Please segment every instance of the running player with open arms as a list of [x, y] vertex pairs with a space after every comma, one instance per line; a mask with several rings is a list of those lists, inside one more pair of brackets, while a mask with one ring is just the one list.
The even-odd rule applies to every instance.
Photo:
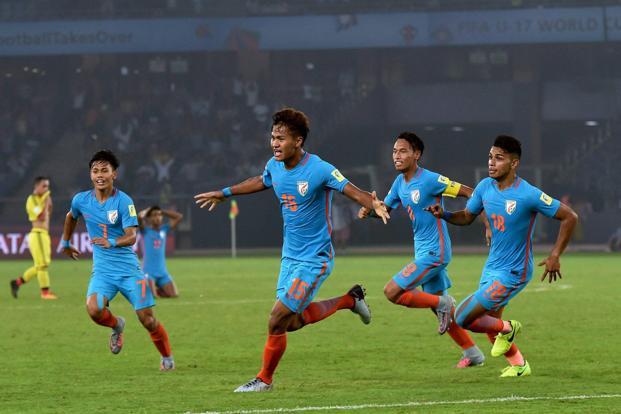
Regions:
[[43, 176], [35, 177], [33, 191], [28, 198], [26, 204], [26, 210], [29, 220], [32, 224], [32, 229], [28, 236], [29, 249], [34, 262], [32, 266], [25, 271], [22, 276], [10, 282], [12, 296], [17, 299], [19, 288], [26, 283], [36, 276], [41, 292], [41, 298], [47, 300], [53, 300], [58, 299], [56, 295], [50, 291], [50, 282], [48, 268], [51, 262], [51, 242], [49, 234], [49, 224], [53, 206], [50, 189], [50, 181], [48, 177]]
[[277, 300], [272, 309], [268, 325], [268, 337], [264, 348], [262, 368], [255, 378], [237, 388], [235, 392], [258, 392], [271, 390], [273, 374], [286, 348], [288, 332], [300, 329], [307, 325], [321, 321], [341, 309], [349, 309], [358, 315], [365, 324], [370, 323], [371, 315], [365, 300], [364, 289], [359, 285], [355, 285], [343, 296], [317, 302], [312, 301], [320, 287], [333, 269], [334, 255], [331, 239], [331, 219], [330, 215], [332, 191], [339, 191], [357, 203], [373, 210], [386, 222], [389, 216], [383, 203], [373, 194], [360, 190], [346, 179], [335, 167], [318, 157], [305, 151], [303, 147], [309, 131], [309, 121], [305, 114], [292, 108], [285, 108], [275, 113], [272, 118], [271, 146], [274, 156], [267, 163], [262, 175], [250, 178], [239, 184], [216, 191], [195, 195], [197, 204], [202, 208], [208, 206], [210, 210], [230, 196], [255, 193], [272, 187], [279, 201], [284, 224], [284, 238], [280, 273], [277, 286]]
[[[470, 197], [473, 189], [419, 166], [419, 162], [424, 150], [424, 142], [413, 132], [402, 132], [397, 138], [393, 147], [393, 163], [399, 173], [384, 201], [389, 212], [401, 205], [407, 210], [412, 226], [415, 247], [414, 260], [408, 264], [387, 283], [384, 289], [385, 296], [393, 303], [410, 308], [428, 308], [435, 312], [439, 321], [438, 333], [442, 334], [447, 332], [463, 351], [463, 355], [456, 367], [462, 368], [484, 364], [485, 357], [476, 345], [467, 331], [460, 327], [452, 320], [451, 316], [455, 301], [447, 292], [451, 284], [446, 268], [451, 259], [451, 243], [445, 222], [426, 213], [423, 209], [435, 203], [442, 203], [442, 196], [459, 197]], [[361, 207], [359, 217], [364, 218], [373, 213], [367, 207]]]
[[[180, 213], [171, 209], [164, 210], [157, 206], [153, 206], [141, 211], [138, 215], [138, 221], [143, 243], [143, 270], [147, 276], [151, 290], [159, 297], [166, 298], [174, 298], [178, 297], [178, 292], [174, 282], [166, 267], [166, 242], [168, 233], [176, 228], [184, 216]], [[164, 225], [164, 216], [170, 221]]]
[[77, 194], [73, 197], [70, 210], [66, 215], [62, 240], [63, 252], [76, 260], [79, 252], [69, 243], [80, 216], [84, 219], [89, 236], [93, 245], [93, 269], [87, 293], [87, 312], [95, 323], [111, 328], [110, 349], [113, 354], [117, 354], [122, 350], [123, 342], [124, 318], [114, 316], [109, 309], [109, 304], [119, 292], [132, 304], [141, 323], [148, 331], [154, 344], [161, 355], [160, 370], [165, 371], [172, 370], [175, 366], [167, 333], [162, 324], [155, 318], [152, 308], [155, 304], [152, 292], [142, 271], [137, 257], [132, 248], [136, 240], [138, 221], [135, 207], [132, 200], [128, 195], [114, 187], [119, 162], [114, 154], [106, 149], [95, 153], [89, 163], [90, 177], [94, 188]]
[[517, 176], [521, 155], [521, 142], [513, 137], [500, 134], [496, 139], [489, 153], [488, 170], [489, 176], [477, 185], [465, 209], [455, 212], [446, 212], [439, 203], [428, 208], [433, 215], [456, 225], [469, 225], [483, 210], [492, 223], [491, 246], [488, 259], [483, 270], [478, 290], [461, 302], [455, 312], [455, 320], [461, 326], [473, 332], [486, 333], [493, 344], [491, 355], [496, 357], [504, 355], [511, 364], [502, 371], [501, 377], [515, 377], [531, 375], [531, 368], [513, 341], [522, 328], [519, 321], [501, 319], [504, 308], [529, 282], [533, 271], [532, 240], [537, 212], [561, 221], [558, 236], [550, 255], [538, 265], [546, 267], [540, 281], [548, 279], [550, 283], [561, 277], [559, 258], [566, 248], [578, 219], [577, 214], [570, 208]]

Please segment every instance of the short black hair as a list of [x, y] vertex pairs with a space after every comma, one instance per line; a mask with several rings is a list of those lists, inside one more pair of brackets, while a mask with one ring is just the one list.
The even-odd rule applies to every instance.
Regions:
[[283, 125], [287, 127], [292, 135], [297, 136], [301, 136], [304, 144], [310, 131], [309, 124], [309, 120], [306, 114], [293, 108], [286, 107], [272, 114], [272, 127], [279, 125]]
[[155, 211], [162, 211], [161, 207], [157, 206], [159, 205], [154, 205], [149, 208], [146, 213], [146, 217], [150, 217]]
[[49, 180], [51, 179], [47, 176], [38, 176], [34, 178], [34, 185], [36, 185], [40, 183], [40, 182], [45, 180]]
[[118, 159], [114, 153], [109, 150], [105, 149], [98, 151], [94, 154], [89, 162], [89, 169], [91, 169], [93, 164], [97, 162], [106, 162], [110, 164], [114, 170], [118, 169], [120, 163]]
[[419, 150], [422, 157], [422, 155], [424, 151], [424, 144], [421, 138], [416, 135], [416, 134], [412, 132], [405, 131], [400, 133], [397, 137], [397, 139], [403, 139], [409, 142], [411, 146], [414, 151]]
[[495, 140], [493, 146], [503, 149], [506, 152], [510, 154], [516, 155], [519, 160], [522, 153], [521, 146], [521, 142], [516, 138], [512, 136], [506, 135], [498, 135]]

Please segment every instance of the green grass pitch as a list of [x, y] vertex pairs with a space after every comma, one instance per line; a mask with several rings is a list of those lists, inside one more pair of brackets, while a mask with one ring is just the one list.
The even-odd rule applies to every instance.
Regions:
[[[619, 257], [612, 255], [566, 255], [562, 260], [563, 280], [552, 284], [539, 282], [540, 268], [527, 288], [512, 301], [504, 316], [520, 320], [525, 326], [517, 342], [534, 370], [531, 377], [508, 379], [497, 378], [505, 359], [489, 357], [490, 343], [480, 334], [474, 338], [488, 357], [484, 367], [461, 370], [452, 368], [462, 354], [447, 335], [438, 336], [436, 319], [429, 310], [403, 308], [389, 303], [382, 295], [383, 285], [409, 258], [397, 256], [338, 256], [334, 271], [316, 298], [326, 298], [342, 294], [357, 281], [366, 286], [374, 320], [366, 327], [350, 311], [341, 311], [324, 321], [288, 335], [288, 348], [277, 371], [273, 393], [235, 394], [231, 390], [253, 377], [259, 368], [279, 265], [278, 257], [244, 258], [182, 258], [169, 260], [169, 268], [179, 287], [181, 298], [157, 301], [156, 314], [169, 332], [178, 370], [162, 373], [158, 371], [159, 355], [123, 297], [118, 297], [110, 304], [113, 313], [127, 317], [124, 350], [116, 357], [108, 351], [109, 330], [92, 324], [84, 310], [84, 297], [90, 272], [90, 261], [53, 261], [50, 271], [54, 291], [61, 297], [58, 301], [40, 301], [35, 280], [21, 289], [18, 301], [10, 297], [8, 282], [31, 264], [25, 261], [0, 262], [0, 310], [2, 329], [0, 335], [0, 413], [172, 413], [360, 405], [374, 404], [378, 406], [356, 409], [356, 413], [423, 412], [561, 412], [566, 413], [621, 412], [619, 308]], [[476, 288], [485, 257], [477, 255], [456, 255], [448, 270], [454, 285], [451, 292], [459, 301]], [[520, 402], [436, 403], [511, 396], [547, 398]], [[611, 398], [562, 400], [558, 396], [617, 394]], [[410, 402], [432, 402], [426, 406], [386, 406]]]

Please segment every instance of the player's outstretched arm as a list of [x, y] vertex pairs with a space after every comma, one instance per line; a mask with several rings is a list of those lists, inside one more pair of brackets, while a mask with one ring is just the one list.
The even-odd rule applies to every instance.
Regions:
[[[376, 218], [380, 218], [375, 212], [375, 211], [366, 207], [360, 207], [360, 208], [357, 215], [359, 219], [364, 219], [368, 217]], [[393, 210], [388, 206], [386, 206], [386, 210], [389, 214]]]
[[343, 194], [360, 205], [369, 209], [369, 211], [373, 210], [374, 213], [383, 220], [384, 224], [386, 224], [388, 219], [391, 219], [386, 205], [382, 201], [378, 199], [375, 190], [371, 193], [361, 190], [350, 182], [346, 184], [343, 190]]
[[475, 220], [478, 215], [473, 214], [465, 209], [454, 212], [450, 212], [444, 211], [440, 204], [437, 204], [424, 208], [424, 210], [429, 212], [437, 218], [441, 218], [451, 224], [458, 225], [462, 226], [469, 225]]
[[169, 210], [162, 210], [162, 214], [169, 219], [169, 222], [171, 229], [175, 229], [180, 222], [183, 218], [183, 214], [180, 213], [174, 210], [167, 209]]
[[63, 234], [61, 242], [63, 245], [63, 253], [71, 258], [76, 261], [79, 255], [79, 251], [70, 245], [70, 240], [75, 230], [77, 224], [77, 220], [73, 216], [71, 212], [68, 212], [66, 216], [63, 228]]
[[562, 278], [560, 270], [560, 257], [566, 248], [573, 233], [575, 227], [578, 220], [578, 216], [575, 211], [565, 204], [561, 203], [559, 208], [555, 214], [554, 218], [561, 221], [559, 232], [554, 246], [549, 256], [541, 262], [540, 261], [539, 266], [545, 266], [545, 270], [540, 280], [543, 281], [548, 277], [549, 283], [558, 279]]
[[96, 237], [91, 240], [92, 244], [101, 246], [105, 248], [116, 247], [125, 247], [134, 245], [136, 241], [137, 233], [136, 226], [124, 228], [124, 235], [118, 238], [114, 239], [109, 239], [102, 237]]
[[[454, 197], [471, 198], [474, 191], [474, 189], [470, 187], [460, 183], [452, 182], [450, 187], [457, 186], [458, 190]], [[492, 233], [490, 225], [486, 215], [483, 210], [480, 215], [480, 221], [484, 224], [485, 228], [485, 237], [486, 245], [489, 247], [491, 243], [491, 239]]]
[[258, 176], [249, 178], [242, 182], [233, 186], [218, 191], [214, 191], [198, 194], [194, 196], [195, 202], [197, 204], [202, 208], [209, 207], [209, 211], [212, 211], [216, 206], [218, 204], [224, 201], [228, 197], [235, 195], [241, 195], [254, 193], [262, 191], [268, 188], [263, 182], [262, 176]]

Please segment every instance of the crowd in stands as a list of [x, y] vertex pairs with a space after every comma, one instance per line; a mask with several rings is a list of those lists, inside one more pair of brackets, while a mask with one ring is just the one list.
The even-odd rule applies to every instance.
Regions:
[[[8, 169], [4, 169], [0, 195], [8, 196], [17, 187], [5, 185], [30, 180], [29, 167], [40, 158], [42, 152], [36, 149], [48, 145], [51, 139], [68, 147], [72, 163], [62, 157], [48, 165], [54, 170], [66, 169], [75, 170], [68, 182], [57, 184], [65, 196], [88, 186], [88, 176], [82, 173], [86, 160], [96, 149], [109, 148], [118, 154], [122, 164], [118, 174], [123, 186], [137, 196], [159, 195], [163, 203], [173, 193], [190, 194], [199, 189], [233, 182], [261, 173], [270, 154], [269, 143], [271, 114], [285, 105], [303, 108], [312, 119], [312, 134], [316, 134], [323, 120], [345, 101], [353, 99], [354, 79], [350, 72], [343, 74], [319, 73], [313, 66], [311, 75], [296, 82], [282, 82], [279, 77], [245, 78], [234, 73], [213, 73], [202, 76], [192, 60], [176, 59], [187, 65], [180, 73], [171, 74], [167, 62], [150, 61], [147, 69], [119, 68], [117, 59], [86, 58], [77, 69], [68, 63], [63, 71], [72, 73], [68, 80], [30, 76], [21, 80], [9, 79], [0, 100], [2, 111], [0, 120], [5, 136], [0, 147], [4, 159], [8, 160]], [[56, 60], [55, 65], [65, 65]]]
[[6, 196], [19, 185], [20, 181], [29, 176], [32, 165], [37, 162], [44, 148], [53, 143], [56, 113], [57, 108], [52, 101], [56, 97], [57, 85], [28, 79], [12, 79], [12, 74], [0, 78], [0, 138], [0, 157], [3, 167], [0, 171], [0, 196]]

